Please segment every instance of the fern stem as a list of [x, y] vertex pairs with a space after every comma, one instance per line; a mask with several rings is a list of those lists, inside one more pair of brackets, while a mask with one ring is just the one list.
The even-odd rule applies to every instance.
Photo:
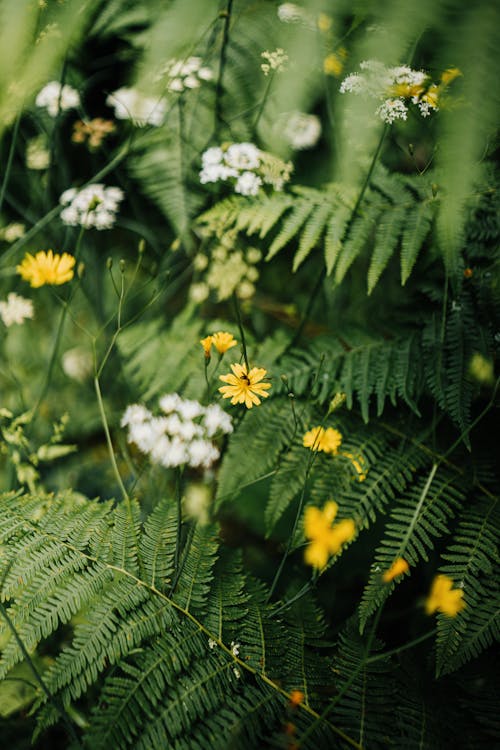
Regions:
[[101, 419], [103, 426], [111, 462], [115, 476], [123, 497], [126, 502], [130, 502], [130, 499], [123, 482], [118, 468], [115, 455], [103, 402], [98, 376], [94, 376], [94, 383]]
[[430, 631], [419, 637], [403, 645], [385, 652], [373, 656], [368, 658], [365, 663], [370, 664], [400, 653], [409, 649], [433, 637], [436, 633], [436, 627]]
[[175, 490], [177, 510], [176, 532], [176, 536], [174, 556], [174, 573], [177, 574], [179, 563], [181, 541], [182, 519], [182, 468], [177, 466], [176, 475]]

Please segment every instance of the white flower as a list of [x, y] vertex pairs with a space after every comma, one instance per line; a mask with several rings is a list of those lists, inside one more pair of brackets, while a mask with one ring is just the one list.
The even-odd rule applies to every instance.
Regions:
[[294, 3], [288, 2], [279, 5], [277, 11], [278, 19], [282, 22], [288, 23], [292, 23], [297, 22], [302, 20], [304, 16], [304, 9]]
[[78, 92], [73, 88], [66, 84], [62, 86], [59, 81], [53, 81], [49, 83], [37, 94], [35, 102], [37, 106], [46, 108], [50, 116], [56, 117], [59, 112], [80, 106], [80, 98]]
[[218, 645], [216, 641], [214, 639], [210, 638], [208, 640], [208, 645], [211, 650], [213, 650]]
[[82, 347], [75, 347], [66, 351], [62, 357], [62, 368], [66, 375], [74, 380], [82, 382], [89, 378], [93, 370], [93, 360], [90, 352]]
[[233, 431], [232, 420], [229, 414], [228, 414], [222, 409], [217, 404], [207, 406], [203, 420], [203, 425], [206, 431], [208, 437], [213, 437], [216, 433], [221, 432], [225, 434], [229, 434]]
[[408, 111], [403, 99], [398, 98], [396, 99], [386, 99], [377, 109], [375, 114], [380, 117], [381, 120], [391, 125], [396, 119], [406, 120]]
[[160, 71], [156, 78], [158, 80], [162, 80], [166, 75], [168, 79], [167, 87], [170, 91], [179, 93], [187, 89], [194, 89], [199, 87], [202, 81], [209, 81], [213, 79], [214, 75], [211, 69], [203, 65], [202, 57], [192, 56], [184, 60], [180, 60], [174, 59], [169, 61]]
[[189, 461], [189, 465], [196, 468], [201, 466], [207, 468], [219, 458], [220, 454], [218, 450], [211, 442], [200, 439], [196, 439], [191, 442], [188, 447]]
[[81, 225], [86, 228], [94, 227], [99, 230], [108, 229], [114, 225], [119, 203], [124, 197], [123, 191], [116, 187], [109, 187], [96, 183], [87, 186], [79, 191], [73, 188], [64, 191], [60, 198], [60, 203], [64, 205], [69, 204], [60, 214], [62, 222], [71, 226]]
[[4, 239], [7, 242], [11, 243], [24, 236], [26, 229], [25, 224], [16, 222], [8, 225], [1, 230], [0, 231], [0, 237]]
[[226, 164], [230, 167], [240, 170], [249, 170], [258, 168], [260, 164], [260, 151], [254, 144], [246, 142], [241, 143], [234, 143], [229, 146], [224, 156]]
[[204, 408], [197, 401], [191, 400], [181, 400], [177, 408], [178, 413], [186, 420], [189, 420], [199, 416], [205, 412]]
[[166, 394], [161, 397], [159, 401], [160, 408], [167, 414], [171, 413], [177, 409], [182, 400], [180, 396], [176, 392], [171, 394]]
[[201, 282], [192, 284], [189, 290], [189, 295], [193, 302], [200, 304], [205, 301], [208, 297], [210, 292], [209, 286], [203, 282]]
[[152, 418], [152, 414], [145, 406], [138, 404], [134, 404], [127, 407], [123, 415], [120, 423], [122, 427], [133, 425], [142, 424]]
[[166, 105], [160, 98], [148, 96], [133, 88], [122, 87], [108, 96], [105, 103], [115, 108], [115, 116], [119, 119], [129, 119], [133, 121], [135, 125], [142, 127], [146, 125], [150, 125], [159, 126], [163, 124], [166, 112]]
[[218, 165], [222, 163], [224, 155], [224, 153], [220, 147], [211, 147], [204, 152], [202, 156], [202, 163], [203, 167], [214, 165]]
[[284, 71], [289, 58], [282, 48], [278, 48], [274, 51], [264, 51], [260, 56], [269, 62], [261, 64], [261, 69], [266, 76], [273, 70], [280, 72]]
[[235, 192], [247, 196], [257, 194], [262, 183], [262, 179], [257, 175], [252, 172], [244, 171], [238, 178], [235, 185]]
[[240, 643], [233, 641], [232, 641], [230, 645], [231, 645], [231, 651], [234, 656], [239, 656]]
[[46, 170], [50, 164], [50, 152], [47, 146], [47, 137], [43, 134], [32, 138], [28, 141], [26, 149], [26, 165], [29, 169], [36, 170]]
[[311, 148], [315, 146], [321, 134], [321, 122], [317, 116], [299, 112], [294, 112], [289, 115], [283, 132], [285, 138], [293, 148], [298, 150]]
[[25, 319], [32, 319], [34, 316], [34, 310], [32, 301], [13, 292], [8, 294], [6, 301], [0, 301], [0, 316], [5, 326], [9, 327], [14, 324], [22, 324]]

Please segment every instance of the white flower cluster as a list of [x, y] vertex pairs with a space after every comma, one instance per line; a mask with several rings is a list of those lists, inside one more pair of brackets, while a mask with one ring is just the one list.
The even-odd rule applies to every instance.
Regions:
[[286, 141], [291, 145], [293, 149], [302, 150], [312, 148], [315, 146], [321, 134], [321, 124], [320, 120], [316, 115], [312, 115], [300, 112], [287, 113], [282, 122], [280, 117], [281, 131]]
[[61, 196], [59, 202], [67, 207], [62, 210], [60, 215], [62, 220], [66, 225], [75, 226], [79, 225], [86, 228], [94, 228], [98, 230], [109, 229], [113, 227], [119, 206], [124, 197], [123, 191], [117, 187], [106, 187], [102, 184], [96, 183], [87, 186], [80, 190], [73, 188], [66, 190]]
[[8, 294], [6, 301], [0, 301], [0, 316], [5, 326], [9, 327], [14, 324], [22, 324], [26, 318], [32, 319], [34, 316], [34, 310], [32, 301], [13, 292]]
[[288, 61], [288, 56], [282, 48], [278, 48], [274, 51], [264, 51], [261, 55], [267, 62], [261, 64], [261, 69], [266, 77], [273, 70], [279, 72], [283, 72], [286, 68], [286, 64]]
[[314, 17], [304, 8], [294, 3], [289, 2], [278, 5], [277, 12], [278, 19], [282, 22], [291, 24], [298, 23], [311, 29], [315, 29], [316, 27]]
[[114, 108], [115, 116], [119, 119], [124, 119], [132, 120], [134, 124], [140, 127], [147, 125], [159, 126], [163, 124], [166, 112], [166, 107], [165, 103], [161, 98], [148, 96], [134, 88], [123, 87], [108, 95], [105, 103]]
[[137, 404], [128, 406], [121, 420], [121, 427], [128, 427], [128, 442], [133, 443], [155, 463], [168, 468], [186, 465], [195, 468], [209, 468], [221, 455], [212, 440], [217, 434], [229, 434], [233, 430], [231, 417], [217, 405], [213, 404], [206, 407], [193, 400], [182, 399], [177, 393], [163, 395], [158, 402], [163, 414], [157, 417], [144, 406]]
[[62, 86], [59, 81], [52, 81], [42, 88], [36, 97], [35, 102], [37, 106], [46, 108], [51, 117], [56, 117], [60, 111], [63, 111], [80, 106], [80, 97], [77, 91], [72, 87], [66, 84]]
[[234, 244], [230, 239], [227, 243], [223, 237], [220, 244], [212, 251], [210, 262], [206, 255], [199, 253], [194, 260], [195, 270], [202, 271], [207, 269], [204, 279], [192, 284], [190, 290], [190, 298], [198, 304], [205, 301], [213, 290], [219, 302], [228, 298], [234, 293], [242, 300], [251, 298], [255, 292], [255, 283], [259, 276], [259, 272], [255, 265], [262, 259], [262, 252], [256, 248], [247, 248], [246, 251], [239, 249], [234, 249]]
[[290, 178], [291, 164], [286, 164], [280, 160], [262, 151], [252, 143], [234, 143], [225, 148], [211, 147], [202, 154], [202, 169], [199, 176], [201, 184], [230, 180], [234, 183], [234, 192], [247, 196], [256, 195], [262, 185], [269, 184], [276, 190], [281, 190], [285, 182]]
[[374, 113], [383, 121], [390, 124], [399, 119], [406, 120], [408, 112], [407, 100], [416, 105], [424, 118], [429, 115], [432, 110], [437, 110], [437, 87], [430, 83], [428, 75], [423, 71], [417, 71], [405, 65], [393, 67], [388, 67], [379, 61], [369, 60], [361, 62], [360, 67], [361, 72], [352, 74], [346, 77], [340, 87], [340, 93], [352, 93], [374, 99], [381, 102]]
[[196, 56], [192, 56], [183, 60], [175, 59], [169, 60], [161, 70], [157, 78], [159, 80], [166, 76], [168, 80], [167, 88], [172, 92], [182, 92], [187, 89], [196, 89], [204, 82], [213, 80], [214, 76], [213, 71], [208, 67], [204, 66], [202, 58]]

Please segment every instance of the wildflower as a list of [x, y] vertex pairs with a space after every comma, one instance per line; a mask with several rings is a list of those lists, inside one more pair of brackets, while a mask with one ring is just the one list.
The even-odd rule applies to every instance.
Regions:
[[472, 357], [469, 364], [469, 373], [478, 383], [485, 385], [492, 385], [494, 382], [494, 366], [492, 361], [486, 358], [478, 352], [475, 352]]
[[211, 353], [211, 348], [213, 340], [213, 337], [210, 335], [200, 340], [200, 344], [202, 345], [204, 352], [205, 357], [206, 359], [210, 359]]
[[367, 475], [366, 470], [363, 465], [365, 464], [365, 459], [360, 455], [356, 456], [349, 452], [342, 452], [341, 455], [347, 458], [351, 463], [356, 472], [357, 476], [359, 482], [365, 481]]
[[191, 285], [189, 292], [190, 297], [195, 303], [200, 304], [205, 301], [208, 297], [210, 293], [210, 289], [208, 285], [203, 282], [199, 282]]
[[259, 382], [267, 375], [267, 371], [263, 368], [253, 368], [247, 371], [246, 364], [231, 364], [232, 374], [222, 375], [218, 378], [228, 384], [219, 388], [224, 398], [231, 398], [231, 404], [244, 403], [246, 407], [250, 409], [254, 405], [260, 405], [261, 401], [259, 397], [266, 398], [269, 394], [265, 391], [270, 388], [272, 384]]
[[51, 117], [56, 117], [60, 111], [65, 111], [69, 109], [78, 107], [80, 104], [80, 98], [78, 92], [73, 88], [65, 83], [62, 87], [59, 81], [53, 81], [49, 83], [37, 94], [35, 102], [37, 106], [46, 108]]
[[457, 78], [457, 77], [462, 76], [462, 72], [456, 67], [452, 67], [444, 71], [441, 75], [441, 82], [445, 85], [447, 85]]
[[72, 279], [74, 274], [73, 268], [75, 264], [75, 258], [71, 255], [67, 253], [60, 254], [54, 254], [52, 250], [40, 251], [34, 256], [27, 253], [21, 264], [16, 267], [16, 271], [20, 274], [24, 281], [29, 281], [32, 288], [37, 288], [46, 284], [53, 285], [61, 285]]
[[472, 278], [474, 272], [472, 271], [474, 270], [468, 267], [469, 268], [465, 268], [463, 272], [463, 275], [465, 279], [469, 279]]
[[60, 212], [61, 219], [67, 226], [82, 226], [86, 228], [94, 228], [98, 230], [110, 229], [114, 224], [119, 205], [124, 197], [123, 191], [117, 187], [105, 187], [102, 183], [91, 184], [80, 190], [73, 188], [66, 190], [60, 197], [59, 202], [66, 207]]
[[128, 428], [128, 442], [135, 444], [139, 450], [148, 455], [153, 462], [169, 468], [185, 465], [195, 468], [208, 468], [219, 458], [220, 452], [210, 439], [218, 432], [225, 434], [232, 432], [231, 418], [215, 404], [206, 407], [193, 400], [183, 399], [176, 393], [162, 395], [159, 401], [159, 406], [163, 412], [163, 416], [156, 416], [144, 406], [137, 404], [128, 406], [121, 420], [121, 425]]
[[278, 48], [273, 52], [266, 51], [260, 54], [268, 63], [261, 63], [261, 69], [266, 77], [272, 70], [279, 72], [283, 72], [284, 71], [289, 58], [282, 48]]
[[166, 76], [169, 80], [167, 87], [172, 92], [182, 92], [187, 89], [194, 89], [199, 87], [202, 82], [209, 81], [214, 78], [214, 72], [208, 67], [204, 66], [202, 58], [195, 56], [191, 56], [184, 60], [172, 59], [165, 64], [156, 77], [156, 80], [161, 80]]
[[84, 143], [88, 138], [88, 145], [90, 149], [95, 149], [99, 147], [106, 136], [115, 131], [116, 127], [112, 121], [98, 117], [87, 121], [80, 120], [74, 123], [73, 132], [71, 139], [74, 143]]
[[260, 187], [262, 184], [262, 180], [259, 176], [254, 174], [253, 172], [245, 171], [238, 178], [235, 185], [235, 192], [242, 195], [247, 196], [257, 195]]
[[304, 530], [306, 538], [311, 540], [305, 551], [305, 562], [319, 570], [324, 568], [330, 556], [338, 553], [343, 545], [354, 537], [356, 529], [353, 519], [343, 519], [332, 527], [338, 511], [338, 505], [333, 501], [328, 501], [322, 510], [313, 506], [306, 508], [304, 519]]
[[86, 349], [82, 347], [75, 347], [68, 350], [63, 354], [61, 363], [63, 370], [67, 376], [79, 382], [83, 382], [89, 378], [93, 371], [93, 359], [91, 353]]
[[5, 240], [6, 242], [10, 243], [14, 242], [24, 236], [26, 229], [25, 225], [23, 223], [15, 222], [11, 223], [0, 230], [0, 238]]
[[230, 645], [231, 649], [231, 653], [235, 656], [239, 656], [240, 643], [233, 641], [232, 640]]
[[318, 29], [323, 33], [327, 33], [331, 30], [333, 23], [331, 16], [323, 12], [319, 14], [317, 22]]
[[211, 650], [213, 650], [218, 645], [216, 640], [209, 638], [208, 641], [208, 645]]
[[338, 453], [338, 449], [342, 441], [342, 435], [338, 430], [331, 428], [324, 429], [323, 427], [318, 426], [305, 433], [303, 437], [303, 445], [314, 451], [321, 451], [326, 453], [330, 453], [334, 455]]
[[406, 120], [407, 118], [408, 109], [402, 98], [388, 98], [378, 107], [375, 113], [382, 121], [391, 124], [398, 119]]
[[290, 694], [289, 698], [289, 702], [291, 707], [296, 707], [300, 705], [304, 700], [304, 696], [305, 697], [303, 692], [299, 690], [293, 690]]
[[279, 5], [277, 10], [277, 14], [280, 21], [286, 23], [293, 23], [298, 22], [302, 20], [304, 15], [304, 9], [294, 3], [288, 2]]
[[466, 605], [463, 599], [463, 591], [460, 589], [452, 589], [453, 585], [452, 579], [445, 575], [437, 575], [434, 579], [432, 584], [430, 593], [426, 601], [426, 612], [429, 616], [438, 610], [449, 617], [455, 617]]
[[237, 345], [237, 341], [236, 340], [231, 333], [219, 331], [212, 335], [212, 342], [216, 349], [219, 354], [223, 354], [233, 347]]
[[50, 164], [50, 152], [47, 146], [48, 142], [46, 136], [44, 134], [32, 138], [28, 141], [26, 151], [26, 166], [32, 170], [44, 170], [48, 168]]
[[407, 561], [402, 558], [398, 557], [391, 565], [383, 574], [382, 578], [385, 583], [389, 582], [393, 580], [397, 577], [409, 571], [409, 565]]
[[321, 122], [317, 116], [299, 112], [294, 112], [287, 115], [287, 121], [283, 129], [283, 135], [286, 140], [294, 149], [299, 150], [308, 149], [315, 146], [321, 134]]
[[281, 190], [290, 177], [292, 165], [259, 149], [252, 143], [245, 142], [241, 143], [233, 143], [223, 147], [211, 147], [201, 155], [202, 168], [199, 174], [200, 182], [204, 184], [230, 180], [234, 186], [235, 192], [244, 195], [256, 195], [263, 184], [271, 185], [275, 190]]
[[330, 75], [335, 77], [339, 77], [343, 71], [345, 59], [347, 55], [345, 48], [340, 48], [337, 53], [333, 52], [326, 56], [323, 62], [323, 70], [326, 75]]
[[113, 107], [115, 111], [115, 116], [119, 119], [129, 119], [133, 121], [134, 125], [141, 127], [148, 125], [159, 126], [163, 124], [166, 112], [166, 105], [160, 98], [147, 96], [136, 89], [132, 88], [123, 87], [108, 95], [105, 103]]
[[182, 504], [184, 513], [191, 518], [195, 519], [200, 525], [206, 525], [209, 521], [209, 509], [211, 497], [211, 493], [209, 488], [206, 484], [190, 482], [187, 487], [184, 495], [182, 499]]
[[6, 301], [0, 301], [0, 316], [5, 326], [9, 327], [14, 324], [22, 324], [25, 319], [32, 319], [34, 316], [34, 310], [32, 301], [12, 292], [8, 294]]

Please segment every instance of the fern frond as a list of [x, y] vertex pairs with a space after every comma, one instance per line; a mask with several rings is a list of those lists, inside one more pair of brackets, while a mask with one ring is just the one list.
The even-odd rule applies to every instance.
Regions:
[[144, 525], [144, 531], [140, 540], [140, 552], [144, 567], [144, 576], [149, 585], [163, 592], [174, 572], [174, 548], [177, 525], [177, 505], [165, 498], [159, 502], [148, 517]]
[[477, 655], [499, 637], [500, 594], [495, 576], [499, 561], [498, 550], [498, 541], [500, 534], [500, 512], [497, 499], [485, 499], [473, 507], [468, 509], [462, 516], [452, 542], [442, 556], [448, 563], [440, 568], [441, 572], [453, 579], [455, 587], [463, 589], [466, 607], [453, 618], [439, 617], [438, 624], [436, 666], [438, 676], [453, 671]]
[[380, 277], [398, 245], [403, 227], [406, 221], [407, 212], [404, 206], [398, 206], [393, 209], [384, 213], [379, 222], [375, 238], [375, 243], [368, 273], [368, 295], [372, 292]]
[[213, 577], [213, 568], [215, 564], [218, 548], [217, 532], [215, 527], [211, 525], [202, 526], [197, 523], [191, 540], [185, 549], [184, 556], [181, 562], [181, 572], [173, 593], [173, 598], [180, 607], [187, 611], [191, 611], [198, 617], [206, 611], [208, 595]]
[[410, 275], [416, 262], [419, 253], [430, 231], [434, 213], [429, 203], [425, 202], [416, 206], [415, 210], [408, 212], [405, 221], [401, 243], [401, 284], [404, 286]]
[[408, 487], [399, 501], [391, 510], [382, 542], [376, 552], [372, 572], [359, 607], [360, 627], [363, 631], [368, 619], [382, 602], [389, 596], [396, 584], [383, 582], [382, 575], [397, 558], [404, 558], [412, 568], [421, 559], [428, 560], [428, 551], [434, 547], [434, 539], [448, 533], [448, 523], [464, 499], [464, 491], [452, 481], [456, 479], [446, 471], [434, 465], [428, 475], [424, 475]]

